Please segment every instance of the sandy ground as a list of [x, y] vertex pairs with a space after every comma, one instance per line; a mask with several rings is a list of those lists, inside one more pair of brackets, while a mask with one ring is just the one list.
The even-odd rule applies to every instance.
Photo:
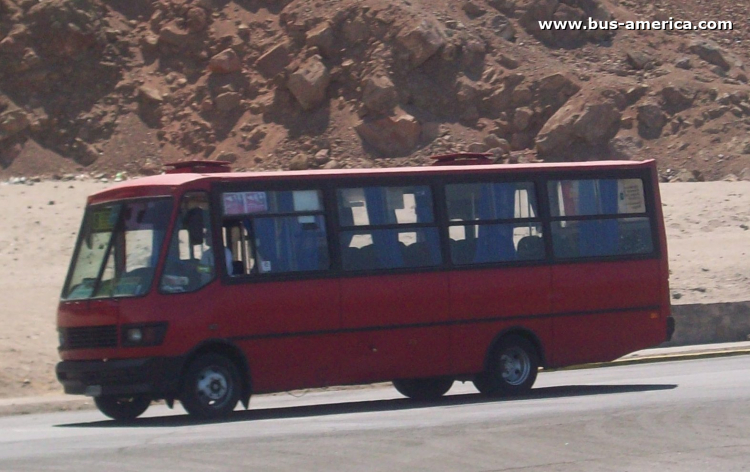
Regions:
[[[52, 181], [27, 185], [11, 185], [0, 182], [0, 203], [4, 222], [0, 229], [0, 285], [3, 295], [0, 304], [0, 389], [0, 398], [61, 393], [61, 388], [54, 378], [54, 366], [57, 361], [57, 337], [55, 327], [55, 309], [69, 261], [87, 195], [108, 185], [92, 181]], [[748, 258], [750, 245], [750, 182], [664, 183], [662, 190], [669, 243], [673, 303], [705, 303], [725, 301], [742, 301], [750, 299], [750, 264]]]

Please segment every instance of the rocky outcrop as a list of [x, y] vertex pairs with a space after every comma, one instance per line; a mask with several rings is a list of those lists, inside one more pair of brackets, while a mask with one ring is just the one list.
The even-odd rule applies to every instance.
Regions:
[[638, 131], [641, 137], [648, 139], [654, 139], [659, 137], [667, 121], [667, 117], [658, 105], [653, 103], [646, 103], [637, 107], [637, 113]]
[[285, 67], [290, 64], [292, 58], [290, 54], [290, 44], [287, 42], [282, 42], [272, 47], [266, 52], [258, 58], [254, 66], [262, 75], [269, 78], [275, 76], [284, 70]]
[[208, 67], [211, 72], [218, 74], [228, 74], [242, 70], [242, 63], [239, 57], [234, 50], [230, 48], [223, 51], [213, 56], [209, 62], [209, 66]]
[[0, 142], [13, 137], [24, 131], [29, 127], [30, 123], [28, 116], [21, 110], [11, 110], [0, 114]]
[[395, 86], [389, 77], [385, 75], [376, 75], [371, 77], [367, 77], [363, 82], [363, 104], [372, 112], [384, 114], [390, 112], [398, 103], [398, 94]]
[[736, 57], [722, 49], [716, 42], [708, 39], [698, 39], [693, 41], [689, 44], [688, 49], [702, 59], [711, 64], [718, 66], [724, 70], [728, 70], [733, 67], [744, 68], [742, 63]]
[[564, 155], [570, 152], [583, 149], [593, 151], [606, 147], [610, 140], [616, 135], [619, 128], [621, 114], [615, 105], [608, 101], [600, 103], [589, 103], [588, 97], [580, 97], [573, 103], [569, 103], [563, 107], [548, 120], [536, 137], [536, 149], [541, 157], [554, 157]]
[[330, 82], [330, 73], [320, 56], [313, 56], [300, 66], [298, 70], [291, 75], [287, 85], [292, 93], [304, 110], [308, 111], [317, 107], [325, 100], [327, 88]]
[[446, 42], [446, 37], [441, 27], [435, 22], [423, 20], [415, 27], [408, 29], [400, 34], [397, 39], [408, 55], [410, 67], [415, 68], [420, 66], [436, 53]]
[[419, 142], [422, 128], [416, 118], [406, 113], [372, 120], [364, 120], [354, 128], [364, 141], [382, 155], [386, 157], [394, 157], [408, 155]]

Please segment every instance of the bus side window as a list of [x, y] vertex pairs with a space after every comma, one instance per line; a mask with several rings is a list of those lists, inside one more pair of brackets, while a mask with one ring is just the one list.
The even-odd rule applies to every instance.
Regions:
[[648, 254], [653, 252], [653, 245], [650, 220], [647, 215], [642, 181], [638, 179], [581, 179], [549, 182], [550, 205], [553, 219], [552, 226], [554, 255], [559, 258], [575, 258]]
[[367, 270], [388, 269], [435, 266], [441, 263], [438, 232], [435, 223], [432, 205], [432, 192], [427, 185], [398, 187], [366, 187], [338, 189], [338, 204], [339, 224], [342, 230], [339, 234], [343, 269], [363, 271]]
[[544, 240], [535, 200], [534, 184], [530, 182], [484, 182], [452, 184], [446, 185], [446, 200], [450, 222], [449, 231], [451, 257], [453, 264], [462, 265], [503, 262], [540, 260], [545, 258]]

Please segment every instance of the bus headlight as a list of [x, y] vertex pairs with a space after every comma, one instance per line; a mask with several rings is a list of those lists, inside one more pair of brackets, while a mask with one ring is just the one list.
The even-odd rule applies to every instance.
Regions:
[[153, 323], [151, 324], [142, 324], [124, 325], [122, 328], [122, 343], [123, 347], [140, 347], [157, 346], [163, 343], [167, 328], [167, 323]]

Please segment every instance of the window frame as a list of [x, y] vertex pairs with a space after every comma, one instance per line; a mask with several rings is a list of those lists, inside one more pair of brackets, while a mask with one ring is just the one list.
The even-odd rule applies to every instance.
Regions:
[[[549, 264], [550, 249], [547, 243], [547, 228], [545, 227], [544, 210], [545, 205], [541, 199], [540, 186], [540, 179], [536, 176], [530, 174], [508, 175], [499, 174], [495, 175], [489, 175], [479, 174], [480, 178], [468, 180], [464, 178], [447, 180], [442, 183], [444, 214], [446, 225], [444, 236], [445, 245], [447, 246], [449, 267], [454, 270], [494, 267], [494, 266], [505, 267]], [[449, 233], [451, 227], [471, 227], [483, 225], [524, 225], [522, 224], [539, 225], [542, 229], [542, 237], [544, 245], [544, 256], [538, 259], [524, 260], [513, 260], [491, 261], [479, 263], [463, 264], [454, 264], [450, 247], [451, 238]], [[459, 222], [450, 221], [447, 199], [447, 185], [474, 184], [516, 184], [526, 183], [533, 185], [533, 193], [536, 203], [536, 216], [532, 218], [506, 218], [482, 219]]]
[[[291, 280], [305, 280], [372, 276], [521, 267], [652, 259], [661, 258], [658, 221], [650, 169], [588, 170], [516, 172], [467, 172], [465, 167], [454, 174], [404, 176], [320, 176], [292, 177], [282, 180], [253, 178], [238, 182], [225, 181], [213, 183], [210, 190], [210, 199], [213, 210], [213, 223], [214, 238], [225, 248], [221, 232], [224, 220], [221, 195], [226, 192], [320, 190], [322, 195], [323, 210], [312, 214], [323, 214], [330, 264], [328, 269], [313, 271], [276, 273], [230, 276], [222, 263], [217, 269], [220, 280], [225, 284], [261, 283]], [[643, 182], [646, 213], [612, 215], [612, 218], [647, 217], [650, 222], [653, 251], [649, 253], [606, 256], [588, 256], [584, 258], [561, 258], [553, 255], [552, 222], [556, 220], [575, 219], [602, 219], [602, 215], [587, 215], [572, 217], [552, 217], [548, 192], [548, 182], [558, 180], [577, 180], [582, 179], [639, 179]], [[380, 229], [429, 228], [437, 228], [441, 260], [439, 265], [357, 271], [343, 270], [339, 234], [343, 231], [363, 231]], [[381, 225], [340, 226], [337, 190], [342, 188], [420, 186], [428, 186], [432, 194], [433, 223], [412, 223]], [[452, 226], [474, 226], [478, 224], [528, 224], [541, 225], [545, 252], [544, 258], [454, 265], [451, 254], [449, 231]], [[538, 214], [533, 218], [518, 218], [453, 222], [449, 221], [445, 187], [451, 184], [512, 183], [528, 182], [533, 184]], [[292, 213], [298, 217], [302, 213]]]
[[[321, 216], [324, 220], [324, 227], [329, 258], [329, 268], [317, 270], [275, 272], [263, 273], [257, 270], [257, 264], [249, 274], [229, 275], [224, 264], [217, 270], [222, 283], [231, 285], [236, 284], [303, 279], [330, 278], [334, 264], [330, 238], [331, 226], [331, 218], [327, 203], [326, 185], [322, 185], [318, 182], [305, 179], [282, 181], [257, 181], [249, 179], [243, 182], [225, 182], [213, 184], [210, 190], [210, 202], [214, 209], [213, 216], [214, 231], [223, 252], [225, 246], [222, 232], [226, 221], [238, 222], [245, 218], [282, 218], [308, 216]], [[226, 193], [243, 192], [279, 192], [312, 191], [320, 191], [322, 209], [314, 211], [294, 212], [262, 213], [224, 216], [222, 195]], [[249, 244], [254, 258], [257, 253], [255, 237], [249, 237]]]
[[[84, 216], [81, 220], [72, 256], [68, 265], [63, 288], [60, 294], [60, 300], [64, 302], [82, 302], [121, 299], [128, 299], [143, 298], [158, 290], [159, 281], [161, 277], [162, 265], [169, 247], [169, 238], [172, 229], [171, 224], [176, 217], [178, 199], [173, 195], [155, 195], [153, 196], [142, 196], [116, 199], [100, 202], [86, 206], [84, 210]], [[165, 236], [158, 250], [159, 252], [151, 282], [148, 287], [142, 294], [122, 296], [96, 297], [90, 297], [78, 299], [69, 299], [64, 295], [69, 294], [73, 275], [73, 266], [78, 259], [82, 242], [85, 237], [84, 230], [87, 225], [88, 212], [97, 208], [115, 204], [123, 204], [153, 201], [156, 200], [169, 200], [171, 205], [170, 216], [165, 227]], [[105, 250], [106, 256], [97, 272], [97, 281], [92, 291], [92, 295], [99, 287], [103, 273], [106, 269], [107, 260], [114, 249], [114, 234]], [[124, 207], [121, 207], [118, 213], [118, 221], [114, 227], [120, 226], [120, 217]]]
[[[632, 170], [584, 172], [573, 172], [561, 174], [547, 173], [544, 179], [544, 187], [539, 189], [543, 195], [545, 212], [544, 219], [546, 227], [543, 231], [550, 236], [545, 238], [551, 258], [551, 264], [570, 264], [623, 261], [628, 260], [658, 259], [662, 257], [656, 218], [655, 197], [651, 183], [651, 174], [646, 170]], [[555, 255], [552, 234], [552, 226], [554, 222], [569, 221], [598, 221], [628, 219], [645, 218], [649, 220], [652, 251], [645, 253], [562, 257]], [[549, 184], [554, 181], [579, 180], [627, 180], [636, 179], [641, 180], [643, 184], [645, 211], [641, 213], [603, 214], [564, 216], [552, 216], [551, 211], [552, 207], [549, 192]]]
[[[401, 178], [391, 179], [387, 178], [374, 180], [370, 179], [358, 179], [332, 185], [333, 199], [334, 205], [332, 209], [336, 217], [335, 247], [338, 253], [338, 258], [336, 268], [340, 274], [353, 274], [357, 275], [382, 273], [421, 272], [440, 270], [445, 266], [445, 256], [442, 248], [443, 244], [435, 191], [435, 179], [427, 178], [407, 179]], [[441, 260], [437, 264], [418, 266], [409, 266], [389, 268], [378, 268], [362, 270], [344, 269], [341, 251], [340, 238], [342, 233], [372, 233], [376, 231], [386, 231], [395, 230], [399, 233], [411, 231], [415, 232], [421, 229], [434, 229], [438, 239], [438, 251]], [[430, 193], [432, 217], [432, 222], [426, 223], [402, 223], [376, 224], [343, 226], [340, 221], [339, 204], [339, 191], [344, 189], [363, 188], [369, 187], [391, 188], [406, 187], [426, 187]]]

